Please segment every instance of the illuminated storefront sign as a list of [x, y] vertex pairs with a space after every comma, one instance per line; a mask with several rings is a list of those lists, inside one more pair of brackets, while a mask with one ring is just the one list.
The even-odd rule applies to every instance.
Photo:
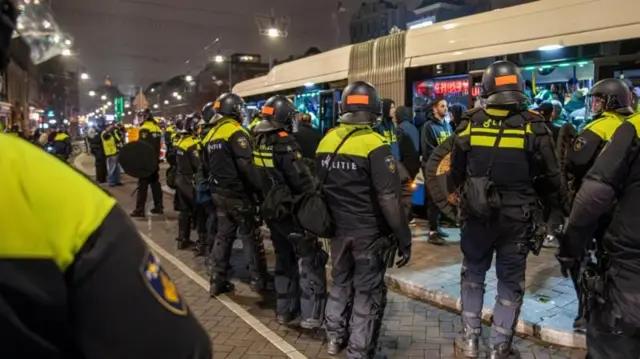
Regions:
[[[470, 86], [468, 77], [461, 79], [447, 79], [443, 80], [435, 79], [433, 86], [433, 89], [436, 95], [446, 96], [453, 95], [461, 96], [465, 96], [469, 95], [469, 90]], [[472, 86], [471, 89], [471, 96], [476, 97], [481, 94], [481, 90], [480, 86]]]

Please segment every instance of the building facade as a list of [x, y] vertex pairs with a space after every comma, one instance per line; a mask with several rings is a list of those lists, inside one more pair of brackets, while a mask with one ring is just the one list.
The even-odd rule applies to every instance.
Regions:
[[362, 3], [357, 12], [352, 15], [350, 23], [350, 31], [351, 43], [358, 43], [368, 41], [389, 34], [392, 28], [406, 29], [407, 23], [411, 22], [415, 16], [413, 12], [407, 9], [406, 5], [402, 2], [395, 4], [385, 0], [380, 0], [376, 1]]

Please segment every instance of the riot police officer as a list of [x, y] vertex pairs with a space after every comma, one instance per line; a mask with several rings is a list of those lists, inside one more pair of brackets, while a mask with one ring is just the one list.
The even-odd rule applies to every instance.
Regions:
[[[191, 116], [184, 119], [178, 119], [175, 124], [176, 135], [173, 140], [174, 140], [176, 163], [176, 181], [175, 179], [176, 193], [174, 199], [174, 209], [179, 212], [177, 245], [178, 249], [184, 249], [188, 247], [191, 242], [190, 235], [192, 224], [195, 219], [196, 210], [195, 185], [203, 180], [201, 170], [200, 153], [200, 145], [193, 136], [194, 123], [195, 118]], [[204, 242], [206, 233], [199, 232], [198, 242]]]
[[[292, 134], [297, 114], [294, 104], [286, 96], [276, 95], [266, 101], [262, 110], [262, 121], [254, 127], [253, 131], [256, 135], [255, 148], [253, 153], [255, 165], [260, 168], [264, 185], [264, 193], [268, 194], [262, 207], [263, 216], [270, 230], [276, 254], [275, 287], [277, 295], [276, 318], [279, 323], [285, 324], [297, 317], [299, 310], [302, 318], [300, 326], [307, 329], [317, 329], [323, 324], [326, 296], [326, 273], [325, 266], [329, 256], [320, 248], [317, 237], [305, 234], [295, 223], [291, 213], [287, 209], [279, 210], [284, 203], [293, 196], [297, 196], [307, 192], [315, 191], [315, 181], [309, 170], [303, 162], [300, 147]], [[278, 187], [284, 187], [285, 191], [280, 191]]]
[[[191, 312], [168, 274], [145, 244], [136, 228], [116, 201], [85, 177], [27, 142], [0, 133], [0, 171], [2, 175], [0, 197], [3, 244], [0, 249], [2, 264], [2, 284], [0, 292], [3, 343], [0, 347], [0, 358], [165, 358], [208, 359], [212, 358], [210, 338]], [[4, 71], [8, 60], [8, 51], [18, 11], [10, 0], [0, 0], [0, 71]], [[50, 175], [44, 181], [41, 173]]]
[[244, 100], [234, 93], [225, 93], [216, 100], [211, 108], [216, 112], [209, 122], [212, 126], [202, 143], [206, 149], [213, 201], [216, 208], [218, 221], [215, 242], [211, 252], [212, 263], [211, 288], [211, 295], [215, 295], [233, 290], [233, 284], [228, 280], [227, 275], [233, 240], [237, 236], [242, 240], [244, 250], [249, 262], [249, 269], [251, 273], [250, 287], [257, 292], [266, 288], [267, 275], [266, 260], [262, 240], [256, 235], [257, 221], [257, 207], [263, 198], [259, 174], [253, 162], [250, 136], [241, 125], [244, 117]]
[[[163, 202], [161, 185], [159, 181], [159, 166], [154, 173], [149, 178], [139, 178], [138, 183], [136, 202], [136, 207], [131, 214], [132, 217], [144, 217], [148, 189], [151, 188], [152, 195], [154, 203], [151, 213], [156, 214], [163, 214]], [[152, 146], [155, 151], [158, 155], [158, 166], [160, 156], [162, 131], [148, 108], [139, 112], [138, 116], [143, 119], [142, 123], [139, 130], [139, 140], [147, 143]]]
[[451, 175], [456, 187], [463, 185], [461, 205], [465, 223], [461, 235], [461, 248], [464, 255], [461, 274], [462, 332], [455, 342], [456, 349], [467, 357], [477, 357], [479, 353], [478, 339], [481, 331], [481, 321], [486, 273], [496, 252], [497, 296], [492, 317], [491, 359], [520, 358], [512, 342], [524, 293], [526, 259], [531, 247], [538, 196], [534, 190], [532, 182], [537, 173], [545, 174], [549, 183], [550, 190], [560, 196], [559, 203], [567, 203], [566, 194], [557, 165], [552, 138], [541, 116], [527, 111], [527, 99], [524, 93], [525, 84], [516, 65], [507, 61], [498, 61], [488, 67], [484, 72], [482, 80], [487, 109], [477, 108], [466, 113], [456, 131], [455, 145], [452, 152]]
[[[636, 215], [640, 209], [640, 164], [638, 155], [640, 150], [640, 115], [636, 114], [619, 126], [612, 138], [583, 180], [575, 199], [557, 256], [562, 266], [564, 275], [580, 266], [585, 255], [585, 244], [596, 235], [603, 253], [598, 254], [598, 263], [583, 267], [581, 281], [590, 293], [588, 297], [594, 299], [588, 302], [590, 314], [587, 331], [587, 357], [591, 359], [640, 358], [640, 294], [638, 287], [640, 276], [640, 223]], [[602, 236], [597, 237], [596, 232], [602, 223], [602, 217], [610, 216]]]
[[334, 355], [347, 345], [347, 358], [372, 358], [376, 347], [385, 306], [387, 289], [383, 279], [386, 270], [385, 253], [395, 247], [402, 258], [397, 264], [402, 267], [408, 263], [411, 253], [411, 235], [407, 217], [399, 214], [404, 213], [401, 203], [401, 187], [396, 161], [385, 138], [372, 129], [381, 113], [381, 102], [375, 88], [369, 83], [358, 81], [347, 86], [343, 92], [340, 107], [340, 126], [328, 132], [319, 144], [316, 157], [319, 176], [327, 205], [335, 226], [335, 235], [330, 240], [333, 283], [327, 303], [325, 318], [329, 354]]
[[[623, 122], [625, 118], [633, 113], [631, 106], [631, 93], [626, 83], [619, 79], [610, 78], [599, 81], [592, 87], [587, 96], [587, 113], [590, 118], [590, 122], [583, 129], [574, 141], [573, 145], [567, 150], [566, 161], [567, 171], [572, 178], [572, 193], [577, 193], [584, 177], [595, 161], [603, 147], [610, 141], [615, 131]], [[584, 301], [579, 301], [578, 314], [574, 322], [574, 327], [584, 329], [586, 323]], [[602, 237], [610, 216], [602, 216], [599, 228], [595, 233], [598, 240]], [[578, 280], [578, 272], [577, 267], [572, 273], [572, 279], [578, 296], [581, 296]]]

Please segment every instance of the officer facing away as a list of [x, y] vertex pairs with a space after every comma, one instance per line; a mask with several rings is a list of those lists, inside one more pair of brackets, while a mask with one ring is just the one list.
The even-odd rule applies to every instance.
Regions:
[[[85, 177], [26, 141], [0, 133], [0, 188], [0, 225], [2, 229], [2, 245], [0, 249], [0, 270], [2, 274], [0, 293], [3, 344], [0, 348], [0, 358], [169, 358], [210, 359], [212, 355], [209, 337], [198, 323], [157, 258], [146, 246], [132, 222], [112, 198]], [[0, 5], [0, 71], [6, 67], [8, 49], [17, 13], [11, 1], [1, 0]], [[49, 174], [48, 180], [42, 181], [41, 173]], [[32, 169], [34, 163], [38, 163], [38, 172]]]
[[398, 255], [403, 258], [396, 264], [401, 267], [408, 263], [411, 255], [411, 232], [401, 203], [401, 186], [395, 158], [387, 141], [372, 128], [381, 112], [381, 104], [376, 89], [369, 83], [358, 81], [347, 86], [343, 93], [340, 108], [340, 126], [328, 132], [319, 145], [317, 152], [317, 163], [321, 182], [324, 177], [323, 191], [327, 205], [335, 225], [335, 234], [330, 243], [333, 283], [327, 303], [325, 321], [328, 340], [328, 352], [333, 356], [348, 344], [347, 358], [372, 358], [376, 347], [385, 306], [387, 289], [384, 281], [386, 252], [394, 246], [389, 243], [396, 240]]
[[[159, 167], [155, 171], [149, 178], [142, 178], [138, 180], [138, 184], [136, 200], [136, 207], [131, 214], [132, 217], [144, 217], [148, 189], [150, 186], [154, 203], [151, 213], [156, 214], [163, 214], [163, 202], [161, 185], [159, 181]], [[139, 140], [150, 144], [154, 149], [158, 155], [158, 166], [159, 166], [159, 159], [160, 155], [162, 130], [161, 130], [149, 109], [138, 112], [138, 116], [144, 119], [139, 129]]]
[[467, 357], [477, 357], [479, 353], [478, 339], [481, 332], [481, 320], [486, 272], [490, 268], [494, 251], [496, 254], [497, 294], [493, 315], [491, 342], [491, 359], [519, 358], [519, 352], [511, 345], [524, 293], [526, 257], [529, 252], [534, 228], [533, 216], [538, 198], [533, 187], [534, 169], [540, 169], [547, 177], [552, 191], [562, 195], [559, 203], [566, 203], [566, 195], [557, 166], [553, 142], [541, 116], [527, 111], [524, 81], [516, 65], [506, 61], [497, 61], [484, 71], [482, 82], [487, 103], [487, 109], [478, 108], [466, 113], [456, 131], [455, 145], [452, 153], [451, 174], [456, 185], [463, 185], [462, 208], [465, 223], [461, 235], [461, 249], [464, 255], [461, 274], [462, 332], [455, 342], [456, 349]]
[[[325, 266], [329, 256], [320, 248], [316, 237], [306, 234], [294, 221], [292, 213], [284, 213], [277, 218], [269, 218], [269, 214], [265, 214], [265, 219], [270, 229], [276, 255], [275, 288], [277, 295], [276, 320], [282, 324], [290, 323], [300, 313], [302, 318], [300, 326], [306, 329], [317, 329], [323, 324], [326, 296], [326, 273]], [[275, 186], [285, 186], [293, 197], [315, 190], [315, 181], [303, 160], [300, 147], [292, 134], [298, 114], [293, 103], [286, 96], [276, 95], [267, 100], [262, 109], [262, 121], [253, 128], [257, 138], [254, 153], [254, 164], [261, 169], [265, 193], [275, 193], [274, 197], [278, 197]], [[282, 198], [270, 198], [267, 196], [263, 205], [263, 212], [276, 212], [268, 206], [275, 200], [272, 207], [277, 207]]]
[[[573, 191], [577, 193], [585, 176], [606, 144], [610, 141], [614, 133], [623, 122], [625, 118], [633, 113], [631, 106], [631, 93], [626, 83], [622, 80], [609, 78], [600, 81], [592, 87], [587, 96], [587, 112], [592, 120], [587, 124], [574, 141], [573, 146], [568, 150], [566, 159], [567, 169], [573, 178]], [[583, 301], [579, 301], [578, 313], [574, 323], [574, 328], [585, 328], [587, 320]], [[601, 217], [599, 227], [595, 234], [596, 240], [600, 243], [610, 219], [610, 214]], [[577, 267], [572, 273], [572, 279], [578, 296], [580, 296], [581, 289], [577, 279], [578, 273]]]
[[[176, 194], [174, 198], [174, 210], [179, 211], [177, 249], [185, 249], [191, 244], [190, 237], [191, 229], [195, 213], [195, 184], [203, 180], [202, 176], [200, 156], [199, 153], [200, 147], [193, 134], [194, 124], [194, 117], [187, 117], [184, 119], [181, 118], [176, 121], [175, 126], [176, 135], [173, 139], [173, 143], [176, 160]], [[198, 242], [203, 244], [206, 238], [206, 231], [199, 234]]]
[[54, 148], [55, 154], [57, 157], [66, 162], [68, 161], [72, 151], [72, 145], [70, 136], [61, 129], [55, 129], [54, 135], [52, 139], [52, 144]]
[[224, 93], [213, 103], [215, 113], [209, 122], [212, 126], [203, 141], [207, 154], [208, 167], [211, 180], [211, 190], [218, 217], [217, 233], [211, 255], [213, 265], [210, 291], [211, 295], [216, 295], [234, 290], [233, 285], [227, 278], [227, 274], [233, 241], [237, 235], [243, 241], [243, 247], [249, 263], [249, 269], [251, 273], [250, 286], [255, 292], [266, 288], [267, 272], [264, 245], [255, 232], [257, 225], [257, 208], [263, 197], [259, 173], [253, 162], [250, 136], [242, 126], [244, 114], [244, 100], [234, 93]]
[[638, 159], [640, 148], [640, 115], [636, 114], [620, 125], [610, 141], [585, 177], [575, 199], [558, 255], [564, 274], [578, 266], [584, 257], [586, 243], [593, 238], [603, 216], [613, 213], [599, 245], [605, 252], [600, 254], [596, 272], [581, 276], [590, 291], [590, 297], [594, 298], [590, 306], [587, 334], [587, 357], [591, 359], [640, 358], [640, 293], [637, 288], [640, 277], [640, 223], [637, 217], [640, 200], [640, 163]]

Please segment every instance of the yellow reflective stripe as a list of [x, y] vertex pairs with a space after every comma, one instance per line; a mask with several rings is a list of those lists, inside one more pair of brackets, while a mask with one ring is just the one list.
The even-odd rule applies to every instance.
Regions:
[[[25, 141], [9, 136], [0, 136], [0, 170], [3, 174], [0, 178], [0, 216], [2, 223], [0, 246], [0, 258], [27, 259], [44, 259], [54, 261], [61, 271], [65, 271], [73, 262], [76, 255], [88, 239], [102, 224], [105, 218], [116, 204], [115, 200], [109, 196], [88, 179], [54, 157]], [[47, 174], [46, 180], [42, 180], [42, 172]]]
[[62, 141], [70, 137], [65, 133], [57, 133], [54, 139], [54, 141]]
[[328, 132], [321, 141], [316, 152], [318, 154], [333, 153], [337, 147], [342, 141], [345, 136], [351, 131], [357, 128], [364, 129], [355, 133], [342, 145], [338, 154], [367, 158], [371, 152], [380, 147], [388, 144], [387, 140], [378, 133], [373, 131], [370, 127], [347, 125], [340, 125], [340, 126]]
[[[496, 138], [498, 137], [492, 136], [474, 135], [470, 137], [470, 142], [471, 146], [488, 147], [494, 147]], [[502, 137], [498, 145], [499, 148], [505, 148], [524, 149], [524, 138], [520, 138]]]
[[[484, 133], [495, 134], [497, 135], [500, 131], [499, 129], [485, 128], [472, 128], [471, 131], [473, 133]], [[517, 129], [504, 129], [502, 134], [513, 135], [523, 135], [525, 134], [525, 130]]]
[[628, 118], [627, 122], [631, 123], [634, 127], [636, 132], [636, 134], [640, 139], [640, 114], [635, 114]]
[[263, 158], [272, 158], [273, 156], [274, 155], [270, 152], [260, 151], [254, 151], [252, 152], [253, 156], [255, 156]]
[[498, 109], [494, 108], [488, 108], [486, 109], [485, 110], [486, 114], [490, 115], [491, 116], [504, 117], [508, 115], [509, 114], [509, 110]]

